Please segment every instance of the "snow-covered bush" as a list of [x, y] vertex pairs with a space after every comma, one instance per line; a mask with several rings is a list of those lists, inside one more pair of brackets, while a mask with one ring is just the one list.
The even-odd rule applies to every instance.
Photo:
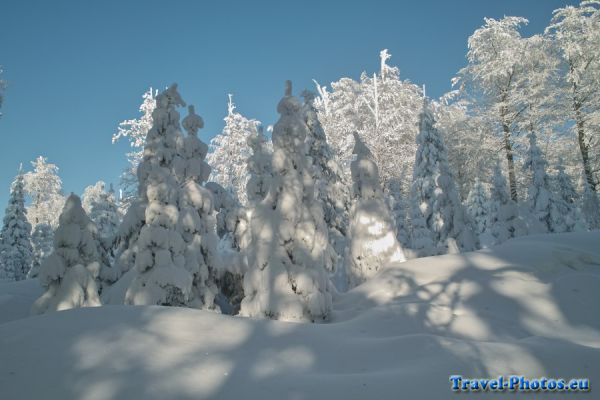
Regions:
[[27, 219], [27, 212], [24, 205], [24, 175], [21, 167], [19, 172], [11, 186], [8, 206], [6, 208], [2, 228], [0, 232], [0, 279], [9, 280], [22, 280], [26, 278], [33, 263], [32, 247], [30, 238], [31, 226]]
[[281, 117], [273, 128], [273, 154], [272, 163], [273, 175], [265, 198], [257, 204], [252, 212], [250, 224], [252, 242], [248, 249], [249, 270], [244, 277], [244, 298], [241, 305], [240, 315], [266, 317], [284, 320], [303, 320], [314, 321], [326, 319], [330, 316], [332, 299], [329, 291], [327, 272], [330, 260], [326, 250], [329, 245], [328, 232], [320, 202], [315, 201], [315, 191], [306, 156], [307, 151], [305, 141], [308, 129], [303, 117], [301, 103], [292, 95], [291, 84], [288, 80], [285, 95], [276, 108]]
[[375, 275], [377, 271], [391, 262], [400, 262], [405, 261], [404, 253], [396, 237], [393, 220], [380, 186], [378, 168], [370, 151], [355, 131], [355, 144], [353, 152], [357, 157], [351, 164], [354, 197], [350, 213], [350, 219], [348, 239], [349, 244], [346, 257], [348, 285], [354, 287]]
[[42, 262], [39, 274], [39, 281], [46, 292], [33, 304], [32, 313], [37, 314], [80, 307], [99, 306], [100, 302], [96, 280], [103, 263], [97, 239], [97, 231], [96, 227], [83, 210], [79, 197], [72, 193], [67, 199], [59, 219], [59, 224], [54, 236], [54, 252]]

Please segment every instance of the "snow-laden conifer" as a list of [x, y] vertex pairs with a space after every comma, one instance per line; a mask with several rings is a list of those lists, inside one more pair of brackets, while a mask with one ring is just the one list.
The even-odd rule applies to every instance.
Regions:
[[382, 268], [392, 262], [400, 262], [405, 261], [404, 253], [396, 237], [393, 220], [381, 188], [378, 169], [371, 152], [355, 132], [355, 144], [353, 152], [357, 158], [351, 163], [351, 171], [353, 182], [353, 193], [354, 197], [350, 213], [350, 219], [348, 239], [348, 250], [346, 259], [348, 283], [350, 287], [354, 287], [375, 275]]
[[54, 236], [54, 248], [52, 254], [45, 259], [40, 267], [39, 278], [40, 283], [45, 290], [44, 294], [33, 304], [32, 313], [37, 314], [80, 307], [97, 306], [101, 305], [96, 280], [103, 263], [95, 225], [86, 214], [82, 207], [81, 202], [78, 196], [71, 194], [67, 199], [59, 219], [59, 223]]
[[12, 184], [8, 204], [6, 208], [2, 228], [0, 232], [0, 279], [17, 280], [22, 280], [26, 278], [33, 262], [32, 248], [30, 236], [31, 232], [31, 226], [27, 219], [27, 212], [24, 205], [24, 176], [22, 166]]
[[252, 213], [250, 224], [252, 242], [248, 249], [249, 270], [244, 279], [245, 298], [242, 302], [240, 313], [247, 316], [267, 317], [284, 320], [305, 320], [314, 321], [328, 318], [331, 311], [331, 295], [328, 288], [327, 265], [330, 256], [325, 252], [329, 245], [328, 232], [320, 202], [315, 201], [315, 191], [306, 156], [307, 151], [305, 141], [308, 129], [303, 117], [301, 103], [292, 95], [291, 84], [288, 80], [285, 93], [277, 108], [280, 118], [273, 128], [273, 154], [272, 163], [273, 175], [265, 198], [257, 204]]
[[[413, 171], [413, 182], [411, 192], [412, 207], [411, 212], [411, 220], [413, 224], [413, 232], [412, 247], [421, 255], [430, 255], [449, 252], [470, 251], [475, 248], [475, 238], [465, 224], [465, 215], [449, 166], [447, 158], [447, 151], [441, 136], [434, 126], [433, 114], [425, 97], [419, 125], [419, 133], [416, 138], [417, 144], [417, 149]], [[429, 238], [433, 243], [434, 249], [430, 249]], [[430, 234], [425, 233], [424, 228], [429, 230]]]

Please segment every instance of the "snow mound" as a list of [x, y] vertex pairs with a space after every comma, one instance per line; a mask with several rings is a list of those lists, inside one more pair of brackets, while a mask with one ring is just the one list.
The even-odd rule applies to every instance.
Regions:
[[[109, 306], [63, 311], [0, 324], [0, 398], [115, 399], [201, 399], [208, 398], [229, 399], [252, 398], [275, 399], [396, 399], [400, 398], [445, 399], [457, 397], [450, 391], [449, 374], [477, 377], [517, 374], [532, 377], [588, 377], [592, 383], [600, 380], [600, 320], [595, 309], [600, 301], [600, 248], [600, 232], [533, 236], [511, 240], [501, 246], [472, 253], [424, 258], [389, 265], [365, 283], [335, 298], [331, 324], [304, 324], [236, 317], [185, 308], [148, 306]], [[17, 284], [0, 285], [0, 298], [16, 291]], [[566, 395], [571, 399], [592, 399], [594, 392]], [[502, 394], [484, 393], [486, 399], [513, 397]], [[548, 397], [537, 393], [515, 395], [519, 398]], [[0, 316], [5, 321], [7, 309], [0, 303]], [[25, 293], [27, 280], [17, 286]]]

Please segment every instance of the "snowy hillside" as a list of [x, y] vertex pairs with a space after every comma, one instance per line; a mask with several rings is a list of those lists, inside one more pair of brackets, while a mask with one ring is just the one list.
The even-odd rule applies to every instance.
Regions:
[[[332, 322], [324, 324], [303, 324], [229, 316], [184, 308], [149, 306], [109, 306], [75, 309], [28, 318], [28, 309], [42, 291], [32, 280], [0, 284], [0, 399], [201, 399], [438, 399], [467, 398], [450, 390], [449, 375], [490, 378], [500, 375], [520, 374], [532, 377], [588, 377], [592, 387], [600, 380], [600, 320], [597, 309], [600, 299], [600, 232], [532, 236], [514, 239], [496, 248], [469, 253], [417, 259], [390, 265], [364, 284], [334, 298]], [[481, 393], [473, 398], [549, 398], [550, 394], [503, 394]], [[565, 393], [568, 399], [594, 398], [594, 388], [588, 394]]]

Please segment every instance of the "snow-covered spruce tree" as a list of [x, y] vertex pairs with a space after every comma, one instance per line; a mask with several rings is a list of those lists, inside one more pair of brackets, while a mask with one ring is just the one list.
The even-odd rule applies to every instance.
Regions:
[[469, 192], [466, 202], [466, 211], [472, 222], [474, 230], [477, 236], [480, 237], [489, 229], [489, 214], [488, 206], [489, 206], [485, 188], [478, 178], [476, 179]]
[[54, 229], [57, 225], [59, 216], [64, 204], [65, 199], [62, 193], [62, 182], [58, 174], [58, 168], [55, 164], [48, 163], [45, 157], [40, 156], [32, 163], [34, 170], [25, 174], [25, 190], [31, 201], [26, 213], [33, 228], [40, 223], [45, 223], [51, 225]]
[[380, 185], [378, 168], [370, 151], [355, 131], [354, 135], [355, 141], [353, 152], [357, 157], [351, 164], [351, 171], [353, 182], [353, 193], [354, 197], [350, 213], [350, 220], [348, 232], [348, 246], [346, 260], [348, 283], [349, 287], [354, 287], [375, 275], [377, 271], [391, 262], [400, 262], [405, 261], [404, 253], [396, 237], [393, 220], [389, 209], [384, 199], [384, 195]]
[[246, 186], [248, 205], [253, 206], [264, 199], [271, 184], [273, 172], [271, 163], [272, 155], [267, 145], [267, 140], [260, 127], [258, 131], [251, 133], [246, 140], [251, 150], [251, 154], [246, 160], [249, 177]]
[[152, 113], [156, 106], [156, 99], [157, 91], [151, 88], [143, 94], [143, 101], [138, 110], [143, 114], [139, 119], [134, 119], [122, 121], [118, 127], [118, 132], [111, 137], [114, 144], [123, 138], [127, 138], [133, 150], [126, 154], [130, 165], [122, 172], [120, 185], [123, 194], [119, 200], [120, 212], [125, 213], [134, 200], [137, 198], [138, 183], [137, 174], [137, 168], [142, 159], [144, 146], [148, 132], [152, 126]]
[[121, 231], [124, 241], [128, 246], [125, 259], [121, 258], [124, 254], [120, 254], [117, 261], [125, 264], [133, 262], [135, 267], [134, 276], [125, 295], [125, 303], [135, 305], [187, 305], [192, 299], [192, 286], [195, 273], [186, 267], [186, 243], [178, 229], [181, 217], [178, 205], [180, 186], [174, 169], [185, 170], [187, 163], [178, 154], [178, 146], [183, 139], [180, 130], [180, 117], [175, 107], [186, 105], [177, 91], [177, 84], [173, 85], [156, 96], [156, 107], [152, 114], [153, 124], [147, 136], [142, 159], [137, 169], [139, 188], [139, 198], [130, 208], [124, 222], [129, 225], [125, 232]]
[[303, 110], [305, 123], [308, 128], [308, 134], [306, 138], [312, 176], [317, 193], [317, 197], [321, 202], [327, 226], [329, 230], [329, 241], [331, 245], [332, 262], [335, 267], [341, 261], [346, 247], [346, 233], [348, 225], [349, 194], [347, 184], [343, 180], [344, 174], [334, 155], [318, 117], [314, 102], [315, 94], [306, 90], [302, 94], [304, 98]]
[[[465, 224], [465, 213], [449, 168], [446, 148], [440, 134], [434, 126], [433, 114], [425, 97], [419, 125], [419, 133], [416, 139], [417, 149], [413, 171], [413, 182], [411, 192], [411, 219], [413, 226], [412, 248], [421, 256], [473, 250], [476, 246], [474, 236]], [[429, 237], [433, 242], [434, 250], [429, 247]], [[428, 229], [432, 234], [428, 235], [422, 228]]]
[[586, 225], [578, 205], [580, 197], [576, 190], [570, 177], [566, 172], [561, 160], [559, 160], [559, 164], [554, 168], [558, 171], [554, 177], [554, 187], [556, 195], [556, 204], [557, 210], [564, 220], [564, 231], [570, 232], [575, 231], [581, 231], [586, 229]]
[[26, 210], [24, 204], [24, 174], [21, 166], [18, 173], [11, 187], [8, 206], [6, 208], [2, 229], [0, 232], [0, 279], [19, 280], [25, 279], [31, 267], [33, 259], [32, 254], [32, 247], [30, 239], [31, 226], [27, 219]]
[[249, 176], [246, 161], [250, 155], [251, 150], [248, 144], [248, 136], [256, 134], [260, 123], [259, 121], [247, 119], [239, 113], [235, 111], [235, 106], [232, 100], [232, 96], [230, 93], [228, 104], [228, 115], [224, 118], [225, 126], [222, 132], [211, 139], [210, 152], [207, 156], [207, 161], [212, 168], [210, 180], [218, 183], [230, 192], [233, 197], [243, 205], [247, 205], [247, 198], [246, 187]]
[[51, 254], [53, 247], [53, 238], [54, 232], [51, 226], [46, 223], [41, 223], [35, 226], [31, 235], [31, 239], [33, 250], [33, 260], [31, 268], [28, 275], [29, 278], [34, 278], [38, 277], [40, 266], [43, 261]]
[[[185, 266], [194, 276], [191, 298], [188, 305], [196, 308], [215, 309], [215, 298], [218, 293], [216, 281], [224, 271], [220, 267], [217, 248], [218, 244], [218, 238], [215, 232], [214, 200], [210, 190], [202, 186], [210, 176], [211, 168], [205, 161], [209, 147], [197, 137], [197, 133], [204, 125], [202, 118], [195, 114], [194, 107], [190, 105], [188, 109], [188, 115], [183, 119], [182, 124], [188, 135], [180, 142], [179, 151], [181, 155], [183, 169], [179, 170], [177, 175], [182, 185], [179, 197], [179, 201], [181, 234], [185, 244]], [[173, 163], [177, 172], [177, 163]]]
[[504, 242], [512, 237], [520, 236], [526, 234], [525, 225], [519, 216], [517, 204], [512, 199], [509, 194], [507, 181], [502, 172], [499, 161], [495, 166], [490, 193], [489, 208], [489, 221], [490, 231], [493, 237], [494, 244], [499, 244]]
[[582, 202], [582, 212], [586, 219], [588, 228], [592, 230], [600, 229], [600, 200], [596, 192], [594, 192], [588, 184], [586, 179], [584, 182], [584, 190]]
[[247, 248], [247, 235], [248, 227], [247, 209], [239, 205], [230, 192], [215, 182], [208, 182], [204, 186], [210, 190], [213, 196], [217, 222], [217, 234], [219, 238], [218, 250], [223, 271], [217, 278], [217, 285], [229, 304], [220, 304], [221, 311], [225, 313], [237, 314], [244, 295], [243, 288], [243, 277], [246, 269], [245, 251], [241, 251], [241, 247]]
[[110, 243], [117, 232], [120, 221], [120, 213], [112, 189], [107, 192], [103, 181], [98, 181], [96, 184], [86, 187], [83, 194], [82, 202], [84, 210], [87, 212], [90, 218], [97, 225], [99, 236], [105, 241]]
[[244, 289], [245, 297], [241, 305], [240, 315], [266, 317], [283, 320], [303, 320], [314, 321], [326, 319], [330, 316], [332, 299], [329, 291], [327, 273], [329, 257], [326, 251], [329, 245], [328, 232], [320, 202], [314, 200], [315, 191], [306, 156], [307, 151], [305, 141], [308, 130], [303, 117], [301, 103], [292, 95], [291, 82], [287, 81], [285, 95], [276, 108], [281, 117], [273, 128], [273, 156], [272, 161], [273, 175], [266, 197], [258, 203], [252, 213], [250, 224], [252, 242], [248, 249], [249, 270], [244, 277]]
[[536, 136], [533, 132], [528, 135], [529, 141], [529, 146], [526, 159], [524, 160], [523, 169], [529, 173], [531, 178], [527, 193], [528, 197], [529, 209], [534, 219], [533, 223], [540, 221], [542, 232], [537, 232], [537, 228], [531, 233], [556, 232], [564, 232], [566, 228], [564, 217], [559, 211], [557, 207], [555, 195], [550, 190], [550, 178], [546, 171], [547, 163], [540, 149], [537, 144]]
[[59, 219], [59, 224], [54, 236], [54, 251], [42, 263], [39, 274], [39, 281], [46, 292], [32, 305], [32, 314], [38, 314], [80, 307], [101, 306], [96, 279], [102, 266], [102, 261], [99, 249], [99, 244], [96, 239], [97, 231], [94, 224], [85, 213], [78, 196], [71, 194], [67, 199]]

